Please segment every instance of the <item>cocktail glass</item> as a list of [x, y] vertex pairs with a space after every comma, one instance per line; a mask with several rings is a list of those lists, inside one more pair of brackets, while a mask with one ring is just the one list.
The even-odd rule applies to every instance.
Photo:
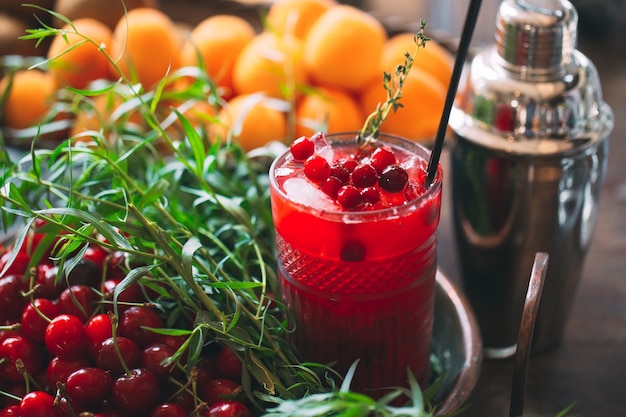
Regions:
[[[293, 341], [305, 360], [329, 364], [339, 372], [345, 372], [355, 361], [359, 360], [351, 387], [355, 391], [371, 390], [394, 386], [407, 386], [409, 369], [423, 388], [427, 385], [429, 376], [435, 281], [437, 266], [437, 231], [440, 214], [442, 175], [440, 168], [432, 186], [422, 187], [430, 151], [415, 142], [382, 133], [373, 145], [391, 146], [399, 160], [403, 160], [412, 183], [420, 184], [418, 196], [399, 206], [367, 211], [342, 211], [338, 205], [333, 206], [313, 185], [306, 185], [306, 179], [297, 180], [297, 185], [284, 186], [290, 178], [305, 178], [288, 151], [276, 159], [270, 169], [272, 210], [276, 233], [279, 276], [283, 300], [293, 314], [296, 325]], [[330, 161], [355, 153], [357, 146], [354, 133], [327, 135], [331, 150], [325, 150], [324, 155]]]

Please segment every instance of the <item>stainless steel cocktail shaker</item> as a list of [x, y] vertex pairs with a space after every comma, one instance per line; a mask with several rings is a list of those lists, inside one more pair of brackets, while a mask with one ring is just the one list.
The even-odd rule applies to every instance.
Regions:
[[523, 304], [534, 257], [537, 252], [548, 252], [550, 259], [542, 300], [535, 327], [534, 352], [554, 347], [560, 340], [579, 281], [596, 222], [599, 196], [605, 175], [609, 134], [613, 126], [613, 113], [603, 101], [600, 83], [595, 67], [576, 47], [578, 17], [575, 8], [567, 0], [502, 0], [496, 20], [495, 43], [481, 50], [466, 68], [450, 119], [450, 125], [454, 133], [451, 155], [453, 212], [457, 246], [464, 286], [480, 324], [486, 356], [505, 357], [514, 353]]

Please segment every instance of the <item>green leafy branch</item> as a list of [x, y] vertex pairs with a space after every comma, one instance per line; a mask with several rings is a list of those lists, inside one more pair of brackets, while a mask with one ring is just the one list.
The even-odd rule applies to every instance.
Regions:
[[383, 87], [386, 93], [386, 99], [383, 103], [378, 103], [375, 110], [368, 116], [363, 125], [358, 138], [359, 141], [366, 141], [370, 138], [375, 138], [379, 135], [381, 126], [388, 116], [391, 111], [395, 112], [404, 105], [401, 103], [402, 91], [406, 79], [412, 67], [418, 52], [420, 48], [424, 48], [430, 39], [424, 35], [425, 24], [425, 20], [421, 20], [420, 29], [416, 34], [414, 38], [415, 46], [413, 53], [406, 52], [404, 58], [404, 62], [396, 67], [394, 76], [387, 72], [383, 72]]

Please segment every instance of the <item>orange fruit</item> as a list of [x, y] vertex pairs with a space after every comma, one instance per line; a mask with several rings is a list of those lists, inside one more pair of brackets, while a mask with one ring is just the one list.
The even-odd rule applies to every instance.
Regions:
[[153, 8], [137, 8], [129, 11], [126, 16], [121, 18], [114, 30], [111, 48], [112, 57], [117, 63], [123, 75], [134, 81], [139, 81], [147, 90], [164, 78], [167, 74], [179, 68], [180, 59], [181, 37], [176, 27], [170, 18], [162, 12]]
[[50, 73], [37, 70], [19, 70], [12, 75], [6, 74], [0, 82], [0, 97], [4, 98], [2, 113], [3, 124], [13, 129], [23, 129], [35, 126], [42, 122], [51, 110], [54, 103], [54, 97], [57, 87], [54, 79]]
[[[446, 89], [434, 76], [419, 68], [413, 67], [405, 79], [400, 102], [404, 105], [395, 112], [391, 111], [381, 127], [381, 131], [420, 141], [432, 139], [436, 133], [443, 110], [446, 94]], [[365, 112], [370, 113], [375, 110], [377, 103], [386, 101], [386, 93], [381, 81], [374, 81], [369, 87], [365, 89], [361, 97], [361, 101]]]
[[352, 95], [341, 89], [330, 87], [321, 87], [316, 91], [311, 93], [301, 98], [296, 107], [295, 113], [297, 121], [295, 131], [295, 137], [306, 136], [310, 136], [315, 133], [322, 130], [328, 133], [333, 133], [351, 131], [357, 131], [361, 129], [364, 119], [363, 113], [359, 105]]
[[329, 9], [318, 18], [309, 31], [304, 43], [304, 62], [307, 70], [314, 83], [324, 86], [333, 86], [347, 89], [351, 91], [359, 91], [375, 78], [381, 78], [379, 64], [384, 45], [387, 38], [384, 27], [377, 19], [365, 12], [355, 7], [347, 5], [338, 5]]
[[287, 36], [282, 37], [268, 31], [264, 31], [253, 38], [240, 53], [233, 70], [233, 84], [234, 90], [237, 95], [261, 92], [273, 97], [283, 97], [291, 95], [298, 86], [307, 82], [306, 73], [302, 59], [302, 42], [296, 38]]
[[[211, 126], [215, 121], [216, 117], [216, 112], [213, 106], [208, 101], [200, 100], [191, 100], [181, 103], [177, 103], [174, 106], [201, 135], [210, 131]], [[183, 139], [186, 134], [183, 126], [180, 120], [177, 118], [171, 125], [166, 128], [166, 131], [170, 138], [175, 141]], [[168, 114], [170, 110], [168, 107]]]
[[[91, 82], [97, 79], [110, 78], [110, 65], [106, 54], [99, 48], [103, 47], [105, 51], [110, 47], [112, 34], [111, 29], [107, 26], [92, 18], [82, 18], [73, 22], [74, 28], [68, 25], [63, 26], [62, 32], [54, 37], [48, 50], [47, 57], [50, 61], [50, 71], [60, 84], [80, 89], [84, 88]], [[93, 43], [86, 40], [90, 39]]]
[[189, 39], [185, 44], [181, 53], [181, 66], [199, 66], [198, 57], [199, 58], [208, 75], [214, 80], [218, 87], [223, 87], [225, 96], [232, 93], [232, 74], [235, 61], [244, 47], [252, 40], [255, 35], [254, 29], [250, 23], [240, 17], [232, 15], [214, 15], [202, 21], [192, 29]]
[[265, 22], [268, 30], [284, 35], [290, 35], [304, 40], [315, 20], [331, 7], [336, 5], [335, 0], [279, 0], [270, 5]]
[[[443, 47], [442, 45], [431, 39], [426, 44], [424, 48], [420, 47], [417, 53], [413, 64], [413, 68], [420, 68], [436, 78], [441, 84], [447, 88], [453, 71], [453, 58], [450, 52]], [[407, 52], [411, 54], [415, 51], [414, 33], [403, 32], [393, 36], [386, 43], [383, 52], [381, 61], [383, 68], [387, 71], [395, 71], [395, 67], [404, 62], [404, 56]]]
[[[106, 25], [112, 30], [120, 19], [124, 16], [125, 10], [129, 10], [140, 7], [157, 7], [158, 0], [126, 0], [122, 1], [100, 0], [56, 0], [49, 2], [54, 4], [48, 8], [65, 17], [72, 21], [74, 21], [80, 18], [89, 17], [96, 19]], [[55, 24], [59, 25], [60, 20], [55, 17], [53, 20]]]
[[274, 140], [283, 141], [287, 133], [287, 125], [285, 113], [269, 105], [266, 97], [260, 94], [234, 96], [220, 111], [218, 117], [222, 124], [214, 124], [211, 136], [218, 140], [225, 140], [231, 138], [247, 151], [260, 147]]

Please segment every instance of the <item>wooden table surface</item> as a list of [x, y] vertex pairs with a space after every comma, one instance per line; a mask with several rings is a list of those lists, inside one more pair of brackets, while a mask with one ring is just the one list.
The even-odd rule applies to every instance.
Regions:
[[[615, 115], [615, 127], [611, 136], [607, 177], [601, 198], [597, 227], [571, 314], [561, 345], [548, 353], [530, 357], [524, 415], [548, 417], [573, 404], [572, 415], [588, 417], [611, 417], [626, 416], [626, 33], [611, 40], [601, 40], [580, 34], [579, 49], [594, 62], [599, 71], [605, 100], [612, 108]], [[460, 415], [466, 417], [507, 417], [508, 413], [513, 365], [512, 361], [487, 361], [483, 363], [478, 385], [469, 401], [469, 408]], [[452, 220], [447, 196], [444, 201], [440, 233], [440, 268], [454, 281], [458, 282], [459, 276], [452, 238]]]

